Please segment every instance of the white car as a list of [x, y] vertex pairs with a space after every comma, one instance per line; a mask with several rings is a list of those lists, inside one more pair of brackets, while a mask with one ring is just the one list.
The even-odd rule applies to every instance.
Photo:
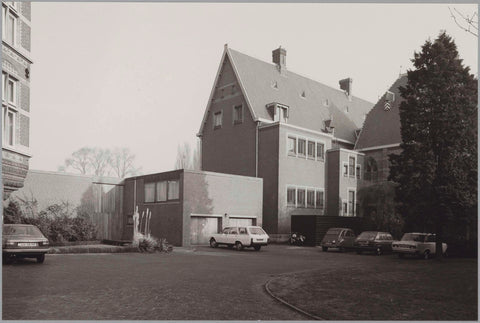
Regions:
[[256, 251], [260, 250], [262, 246], [266, 246], [268, 243], [269, 236], [261, 227], [257, 226], [231, 226], [223, 229], [222, 233], [217, 234], [213, 234], [210, 239], [210, 245], [213, 249], [219, 245], [226, 245], [229, 247], [235, 247], [235, 249], [239, 251], [246, 247], [253, 247]]
[[[398, 254], [399, 257], [402, 257], [406, 254], [414, 255], [422, 257], [428, 259], [432, 255], [436, 254], [436, 249], [435, 234], [427, 233], [405, 233], [400, 241], [396, 241], [392, 243], [392, 248], [393, 252]], [[442, 253], [446, 254], [447, 247], [447, 243], [442, 243]]]

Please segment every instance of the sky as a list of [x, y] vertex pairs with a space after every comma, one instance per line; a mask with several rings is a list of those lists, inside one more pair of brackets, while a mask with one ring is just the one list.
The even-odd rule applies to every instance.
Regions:
[[[411, 60], [428, 38], [434, 40], [443, 29], [454, 39], [465, 65], [477, 74], [478, 46], [477, 38], [456, 26], [446, 4], [305, 4], [283, 3], [257, 4], [245, 3], [65, 3], [32, 2], [32, 43], [31, 94], [30, 169], [56, 171], [73, 152], [85, 146], [105, 148], [128, 147], [136, 156], [136, 167], [140, 166], [144, 174], [174, 170], [178, 145], [188, 141], [193, 148], [225, 45], [231, 48], [270, 63], [272, 50], [281, 46], [287, 50], [287, 69], [338, 89], [338, 80], [348, 77], [353, 78], [353, 95], [375, 103], [400, 74], [412, 68]], [[477, 11], [477, 5], [449, 5], [468, 15]]]

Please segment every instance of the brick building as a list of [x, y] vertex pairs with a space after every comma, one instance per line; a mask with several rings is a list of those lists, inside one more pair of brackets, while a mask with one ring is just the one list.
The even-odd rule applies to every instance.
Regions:
[[339, 81], [340, 89], [335, 89], [287, 70], [286, 63], [286, 50], [280, 47], [272, 52], [273, 64], [264, 62], [231, 49], [226, 45], [198, 135], [201, 140], [202, 170], [263, 178], [263, 226], [275, 239], [284, 240], [290, 232], [296, 216], [308, 216], [319, 219], [323, 216], [357, 216], [356, 189], [363, 176], [363, 153], [353, 150], [359, 132], [366, 115], [374, 105], [353, 95], [351, 77]]
[[10, 193], [22, 187], [27, 174], [30, 155], [29, 150], [30, 106], [30, 68], [32, 61], [30, 57], [31, 43], [31, 2], [2, 2], [2, 172], [3, 200], [7, 199]]

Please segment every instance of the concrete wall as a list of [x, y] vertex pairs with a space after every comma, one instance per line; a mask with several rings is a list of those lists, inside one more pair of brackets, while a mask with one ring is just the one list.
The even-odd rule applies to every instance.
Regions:
[[[234, 174], [248, 176], [255, 176], [256, 168], [256, 158], [255, 154], [256, 138], [256, 127], [234, 74], [232, 66], [227, 60], [222, 68], [220, 76], [216, 85], [216, 90], [203, 128], [202, 141], [202, 170], [216, 172]], [[233, 107], [240, 104], [243, 104], [243, 123], [234, 124], [233, 119]], [[213, 116], [217, 111], [222, 111], [222, 127], [214, 130], [213, 123]]]
[[183, 176], [184, 180], [183, 205], [183, 245], [190, 245], [190, 220], [192, 215], [213, 216], [221, 217], [224, 226], [228, 225], [229, 218], [237, 217], [252, 217], [256, 219], [256, 225], [262, 226], [262, 191], [263, 183], [262, 179], [258, 178], [231, 175], [218, 173], [194, 171], [185, 170]]
[[331, 147], [331, 138], [322, 134], [298, 129], [285, 124], [281, 124], [279, 130], [279, 169], [278, 192], [278, 234], [282, 235], [286, 235], [290, 234], [291, 228], [291, 215], [324, 215], [325, 209], [310, 208], [304, 207], [295, 207], [287, 206], [287, 187], [294, 186], [299, 188], [316, 189], [323, 189], [325, 200], [326, 190], [325, 171], [326, 153], [324, 160], [309, 159], [308, 156], [302, 157], [299, 156], [295, 157], [289, 155], [287, 149], [287, 140], [288, 136], [296, 136], [298, 144], [298, 138], [302, 138], [308, 141], [320, 142], [324, 142], [324, 152]]

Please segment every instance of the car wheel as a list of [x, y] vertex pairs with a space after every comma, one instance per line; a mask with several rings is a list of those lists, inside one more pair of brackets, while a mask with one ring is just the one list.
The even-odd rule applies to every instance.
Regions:
[[215, 248], [219, 245], [217, 244], [215, 239], [213, 238], [211, 239], [210, 240], [210, 247]]
[[430, 252], [429, 250], [425, 250], [423, 256], [425, 260], [428, 260], [430, 256]]
[[254, 246], [254, 250], [257, 251], [259, 251], [261, 248], [261, 246]]
[[44, 263], [45, 257], [45, 255], [43, 254], [41, 255], [36, 257], [37, 261], [37, 263]]
[[328, 247], [322, 247], [322, 251], [327, 252], [328, 251]]
[[376, 250], [376, 255], [381, 255], [383, 252], [381, 247], [377, 247]]
[[241, 242], [236, 242], [235, 244], [235, 248], [237, 251], [241, 251], [243, 248], [243, 246]]
[[404, 254], [400, 253], [398, 253], [398, 257], [400, 258], [404, 258]]

